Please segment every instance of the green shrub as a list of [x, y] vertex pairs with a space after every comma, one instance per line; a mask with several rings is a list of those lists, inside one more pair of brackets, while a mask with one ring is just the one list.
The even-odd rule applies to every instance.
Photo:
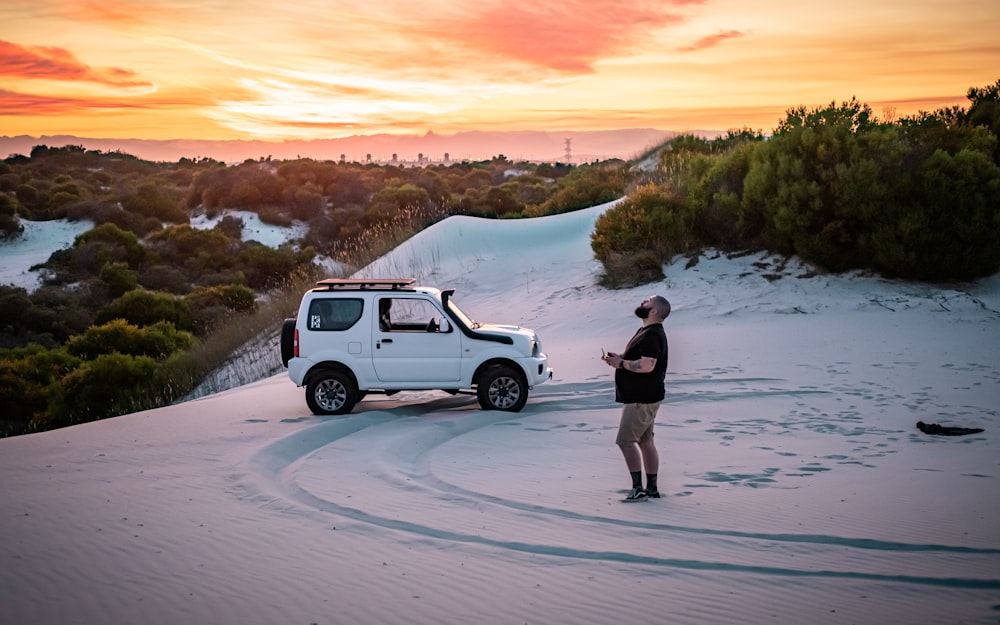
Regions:
[[23, 345], [29, 342], [37, 342], [52, 346], [61, 345], [70, 337], [81, 332], [92, 324], [94, 316], [93, 308], [96, 297], [86, 285], [71, 289], [45, 285], [28, 295], [29, 306], [25, 308], [14, 326], [14, 333], [29, 340], [22, 340], [18, 344]]
[[693, 242], [689, 229], [684, 222], [684, 206], [678, 197], [667, 189], [646, 184], [615, 207], [598, 218], [591, 239], [591, 246], [597, 259], [602, 262], [608, 261], [615, 254], [626, 255], [649, 251], [662, 263], [668, 261], [676, 254], [687, 252]]
[[47, 429], [52, 398], [62, 393], [61, 379], [78, 366], [80, 360], [59, 349], [46, 349], [36, 344], [27, 347], [9, 350], [0, 350], [0, 415], [0, 437]]
[[426, 190], [413, 184], [407, 183], [398, 183], [386, 187], [375, 193], [366, 212], [368, 217], [376, 221], [386, 221], [391, 220], [401, 212], [418, 212], [428, 208], [431, 203], [430, 196]]
[[1000, 170], [989, 153], [969, 150], [963, 150], [953, 155], [939, 149], [922, 164], [901, 193], [900, 201], [891, 205], [878, 222], [872, 239], [873, 265], [885, 275], [905, 278], [934, 281], [985, 277], [1000, 271]]
[[138, 279], [135, 272], [129, 269], [128, 264], [123, 262], [108, 262], [101, 269], [98, 277], [101, 284], [106, 288], [108, 295], [112, 298], [118, 297], [129, 291], [136, 289], [138, 286]]
[[157, 263], [149, 266], [142, 270], [138, 277], [140, 285], [150, 291], [161, 291], [179, 295], [187, 293], [191, 288], [187, 277], [179, 268], [163, 263]]
[[190, 311], [184, 299], [170, 294], [137, 289], [126, 293], [103, 308], [96, 316], [95, 323], [104, 323], [117, 319], [123, 319], [139, 327], [149, 326], [162, 321], [171, 323], [179, 330], [192, 331], [192, 323]]
[[92, 360], [101, 355], [115, 353], [137, 356], [147, 356], [160, 361], [179, 351], [190, 349], [195, 342], [191, 333], [177, 330], [172, 324], [165, 322], [158, 322], [143, 328], [131, 324], [121, 319], [116, 319], [102, 325], [89, 327], [87, 331], [70, 339], [65, 346], [68, 353], [83, 360]]
[[663, 260], [653, 252], [648, 250], [644, 250], [625, 254], [613, 251], [603, 263], [604, 271], [600, 278], [599, 283], [606, 288], [627, 288], [660, 281], [664, 278], [663, 267]]
[[[15, 239], [22, 233], [24, 229], [23, 225], [14, 214], [0, 213], [0, 241]], [[2, 198], [7, 196], [0, 196], [0, 202], [2, 202]]]
[[[1000, 138], [1000, 79], [991, 85], [981, 88], [973, 87], [968, 90], [967, 97], [970, 101], [970, 106], [965, 118], [969, 125], [986, 129], [993, 137]], [[992, 151], [994, 163], [1000, 165], [1000, 142], [995, 142]]]
[[232, 322], [236, 316], [250, 314], [257, 310], [254, 291], [243, 285], [236, 284], [223, 286], [199, 287], [184, 297], [190, 311], [195, 332], [200, 336], [205, 336], [224, 322]]
[[686, 166], [678, 168], [672, 185], [680, 190], [688, 217], [692, 236], [700, 245], [729, 249], [758, 245], [763, 235], [762, 222], [751, 212], [743, 211], [744, 184], [751, 167], [752, 158], [757, 146], [756, 142], [728, 140], [729, 150], [715, 156], [696, 155], [688, 158]]
[[583, 166], [576, 167], [568, 174], [558, 179], [551, 197], [538, 207], [531, 207], [531, 215], [557, 214], [594, 206], [615, 200], [624, 195], [628, 177], [624, 165]]
[[50, 263], [57, 272], [69, 279], [80, 279], [86, 277], [97, 276], [106, 264], [120, 262], [131, 268], [139, 267], [145, 259], [147, 253], [134, 233], [120, 228], [114, 224], [106, 223], [84, 233], [77, 237], [72, 248], [52, 255]]
[[868, 238], [874, 220], [884, 204], [891, 199], [890, 174], [896, 172], [902, 156], [902, 145], [895, 129], [874, 119], [869, 107], [853, 100], [842, 104], [807, 111], [802, 108], [791, 110], [770, 141], [757, 145], [745, 183], [744, 203], [748, 214], [762, 214], [768, 244], [782, 253], [795, 254], [835, 271], [864, 267], [869, 261]]
[[164, 185], [151, 181], [147, 181], [140, 184], [135, 190], [124, 193], [119, 199], [120, 203], [127, 212], [149, 217], [153, 217], [163, 222], [179, 223], [188, 221], [188, 215], [181, 209], [179, 200], [171, 195]]
[[159, 255], [162, 260], [185, 270], [188, 274], [196, 275], [207, 270], [229, 270], [236, 265], [235, 253], [241, 244], [227, 236], [219, 229], [200, 230], [184, 224], [169, 227], [149, 236], [147, 240], [151, 248]]
[[62, 392], [50, 408], [49, 415], [55, 426], [76, 424], [106, 418], [157, 406], [163, 401], [163, 390], [158, 387], [157, 362], [148, 356], [134, 356], [117, 353], [101, 354], [93, 360], [85, 361], [61, 380]]
[[249, 287], [262, 290], [272, 289], [282, 284], [293, 273], [302, 266], [310, 264], [315, 255], [315, 250], [309, 247], [297, 251], [290, 246], [284, 245], [277, 249], [271, 248], [251, 240], [240, 249], [238, 266]]

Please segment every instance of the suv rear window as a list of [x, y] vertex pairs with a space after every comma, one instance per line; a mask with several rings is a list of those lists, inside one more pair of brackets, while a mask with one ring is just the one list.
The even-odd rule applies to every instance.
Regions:
[[343, 331], [349, 329], [361, 318], [364, 306], [363, 299], [352, 299], [339, 298], [335, 299], [315, 299], [310, 302], [308, 318], [308, 329], [314, 331]]

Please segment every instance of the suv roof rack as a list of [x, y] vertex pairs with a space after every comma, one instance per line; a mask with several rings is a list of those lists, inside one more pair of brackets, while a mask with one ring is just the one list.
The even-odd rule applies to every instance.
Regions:
[[415, 278], [364, 279], [331, 279], [319, 280], [316, 284], [318, 288], [329, 290], [398, 290], [410, 286], [415, 282]]

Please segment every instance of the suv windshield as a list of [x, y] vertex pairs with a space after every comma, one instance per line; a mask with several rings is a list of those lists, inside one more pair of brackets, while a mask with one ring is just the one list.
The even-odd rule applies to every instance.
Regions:
[[455, 304], [453, 300], [449, 298], [447, 301], [447, 305], [450, 311], [455, 314], [462, 323], [468, 327], [474, 329], [480, 327], [480, 324], [476, 321], [470, 318]]

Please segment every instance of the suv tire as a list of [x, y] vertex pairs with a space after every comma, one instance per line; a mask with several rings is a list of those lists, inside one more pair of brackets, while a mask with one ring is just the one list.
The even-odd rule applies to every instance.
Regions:
[[344, 371], [335, 369], [325, 369], [312, 374], [306, 386], [306, 403], [314, 415], [336, 415], [350, 413], [360, 398], [356, 383], [350, 374]]
[[287, 367], [288, 363], [294, 356], [294, 339], [296, 323], [296, 319], [290, 318], [284, 320], [281, 331], [280, 340], [280, 349], [281, 359], [283, 366]]
[[508, 365], [492, 365], [486, 369], [480, 378], [477, 385], [477, 395], [480, 406], [485, 410], [496, 410], [518, 412], [523, 408], [527, 400], [528, 392], [528, 386], [521, 371]]

